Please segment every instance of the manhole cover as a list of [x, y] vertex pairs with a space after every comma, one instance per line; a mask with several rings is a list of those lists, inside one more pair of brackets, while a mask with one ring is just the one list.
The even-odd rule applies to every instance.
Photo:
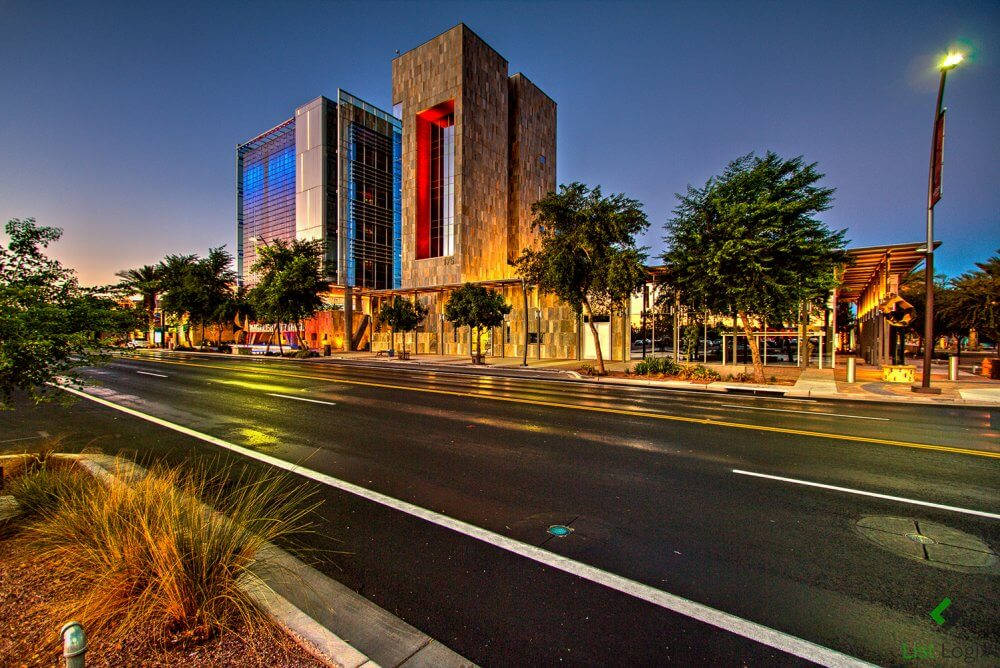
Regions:
[[554, 536], [561, 538], [566, 536], [570, 534], [573, 530], [572, 528], [565, 525], [556, 524], [548, 527], [548, 533]]
[[937, 567], [965, 572], [998, 571], [998, 556], [987, 544], [974, 536], [943, 525], [909, 518], [878, 516], [868, 516], [858, 521], [856, 527], [860, 534], [874, 543], [899, 555], [924, 562]]

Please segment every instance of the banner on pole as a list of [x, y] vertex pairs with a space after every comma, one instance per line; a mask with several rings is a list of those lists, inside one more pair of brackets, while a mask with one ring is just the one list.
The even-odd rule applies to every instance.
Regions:
[[943, 148], [945, 133], [945, 110], [943, 108], [938, 116], [935, 126], [934, 141], [934, 161], [932, 181], [931, 208], [941, 199], [942, 182]]

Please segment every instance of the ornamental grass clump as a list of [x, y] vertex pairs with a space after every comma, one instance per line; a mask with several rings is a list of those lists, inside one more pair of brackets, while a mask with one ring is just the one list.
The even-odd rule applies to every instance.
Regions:
[[253, 603], [240, 585], [246, 578], [258, 552], [267, 542], [294, 536], [308, 529], [309, 495], [302, 486], [291, 486], [281, 476], [252, 480], [244, 475], [227, 480], [154, 467], [144, 476], [117, 474], [105, 484], [96, 484], [88, 494], [70, 496], [26, 530], [41, 556], [52, 564], [52, 574], [78, 585], [67, 589], [84, 593], [65, 602], [60, 616], [81, 621], [89, 631], [117, 642], [138, 633], [156, 642], [170, 643], [205, 640], [222, 631], [259, 619]]
[[33, 467], [29, 466], [23, 472], [11, 477], [3, 486], [1, 493], [15, 497], [21, 512], [20, 520], [29, 520], [54, 511], [66, 500], [77, 499], [91, 492], [97, 482], [79, 470], [66, 466], [54, 466], [44, 461], [41, 466]]

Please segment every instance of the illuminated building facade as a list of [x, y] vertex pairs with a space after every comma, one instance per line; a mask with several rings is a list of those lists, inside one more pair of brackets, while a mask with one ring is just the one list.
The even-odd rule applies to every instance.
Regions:
[[321, 240], [325, 246], [325, 271], [342, 293], [352, 288], [387, 289], [400, 287], [401, 211], [400, 197], [402, 136], [400, 122], [395, 117], [341, 90], [335, 101], [321, 96], [297, 108], [293, 117], [237, 147], [236, 156], [238, 273], [243, 284], [253, 284], [252, 270], [257, 246], [278, 239]]
[[[392, 61], [392, 116], [340, 91], [336, 101], [319, 98], [297, 109], [293, 118], [237, 148], [237, 182], [240, 276], [249, 283], [254, 244], [277, 237], [323, 239], [328, 248], [326, 269], [337, 285], [332, 299], [343, 304], [343, 316], [322, 314], [323, 326], [309, 324], [310, 336], [334, 341], [334, 349], [391, 348], [390, 332], [373, 321], [381, 303], [398, 295], [425, 303], [430, 314], [409, 337], [408, 349], [425, 353], [466, 354], [476, 346], [467, 327], [458, 331], [442, 317], [449, 294], [463, 283], [478, 283], [501, 292], [513, 309], [502, 327], [482, 333], [482, 348], [488, 355], [542, 358], [588, 358], [588, 325], [567, 305], [520, 282], [514, 264], [524, 249], [533, 245], [531, 205], [556, 188], [556, 103], [523, 74], [509, 75], [507, 61], [463, 23], [414, 48]], [[621, 359], [628, 354], [628, 316], [596, 316], [605, 359]], [[294, 211], [289, 206], [288, 186], [270, 188], [268, 178], [272, 158], [277, 176], [293, 136], [294, 143]]]

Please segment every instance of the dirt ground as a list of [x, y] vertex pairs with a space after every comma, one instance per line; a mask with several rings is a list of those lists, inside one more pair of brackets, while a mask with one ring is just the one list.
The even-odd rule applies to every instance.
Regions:
[[[0, 536], [0, 666], [61, 666], [61, 649], [56, 641], [62, 625], [69, 620], [52, 618], [50, 603], [65, 593], [68, 583], [49, 576], [46, 564], [35, 559], [30, 547], [16, 535]], [[267, 630], [248, 634], [245, 629], [236, 629], [199, 644], [156, 648], [140, 636], [114, 647], [102, 642], [101, 637], [88, 637], [87, 666], [155, 666], [159, 667], [258, 666], [271, 668], [323, 666], [290, 638], [278, 631]]]

